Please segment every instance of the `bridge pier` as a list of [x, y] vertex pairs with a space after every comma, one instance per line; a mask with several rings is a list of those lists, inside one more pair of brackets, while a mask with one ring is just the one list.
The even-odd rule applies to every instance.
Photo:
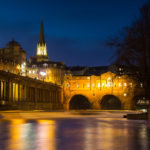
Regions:
[[96, 109], [97, 110], [101, 109], [101, 107], [99, 103], [100, 102], [94, 101], [96, 102], [92, 103], [92, 109]]

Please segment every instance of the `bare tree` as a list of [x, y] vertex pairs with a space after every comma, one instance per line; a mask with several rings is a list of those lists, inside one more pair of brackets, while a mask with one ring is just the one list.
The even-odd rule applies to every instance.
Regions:
[[113, 47], [116, 49], [115, 59], [115, 63], [118, 64], [122, 64], [127, 66], [130, 67], [138, 68], [140, 73], [140, 76], [144, 84], [145, 88], [146, 96], [150, 96], [150, 92], [149, 88], [150, 82], [150, 3], [146, 3], [140, 10], [140, 16], [137, 17], [130, 26], [124, 28], [120, 34], [116, 37], [113, 38], [109, 41], [107, 43], [108, 46]]

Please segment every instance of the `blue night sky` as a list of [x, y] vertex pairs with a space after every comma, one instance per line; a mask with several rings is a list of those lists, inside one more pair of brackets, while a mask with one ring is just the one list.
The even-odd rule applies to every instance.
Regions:
[[111, 63], [110, 58], [114, 52], [105, 46], [105, 42], [111, 37], [118, 34], [124, 26], [130, 25], [137, 15], [138, 15], [139, 9], [147, 0], [41, 0], [43, 1], [35, 0], [1, 0], [0, 5], [0, 47], [5, 47], [6, 44], [14, 37], [16, 41], [20, 43], [22, 47], [27, 53], [27, 57], [36, 55], [36, 48], [39, 37], [41, 17], [43, 17], [44, 25], [45, 39], [47, 44], [48, 54], [51, 61], [64, 61], [66, 65], [82, 65], [95, 66], [108, 65]]

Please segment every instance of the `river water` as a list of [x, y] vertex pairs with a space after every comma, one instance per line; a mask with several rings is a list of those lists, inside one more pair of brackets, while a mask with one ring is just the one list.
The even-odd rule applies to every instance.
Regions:
[[91, 112], [86, 114], [78, 113], [72, 113], [72, 117], [63, 117], [63, 111], [60, 116], [47, 117], [44, 119], [40, 118], [36, 119], [18, 118], [13, 118], [13, 114], [11, 118], [4, 118], [0, 119], [0, 150], [150, 150], [150, 123], [146, 121], [138, 120], [128, 120], [121, 117], [127, 112], [115, 111], [113, 112], [101, 112], [97, 113]]

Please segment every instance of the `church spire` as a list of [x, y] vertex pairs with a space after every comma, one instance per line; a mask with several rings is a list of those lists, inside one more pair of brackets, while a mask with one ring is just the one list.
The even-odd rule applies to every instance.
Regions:
[[45, 44], [44, 34], [43, 25], [43, 19], [41, 17], [41, 23], [40, 36], [39, 43], [41, 44]]
[[37, 45], [37, 53], [36, 51], [37, 61], [41, 62], [39, 61], [48, 61], [49, 59], [49, 57], [47, 55], [47, 49], [44, 37], [43, 25], [43, 21], [41, 18], [41, 24], [40, 37], [39, 41]]

